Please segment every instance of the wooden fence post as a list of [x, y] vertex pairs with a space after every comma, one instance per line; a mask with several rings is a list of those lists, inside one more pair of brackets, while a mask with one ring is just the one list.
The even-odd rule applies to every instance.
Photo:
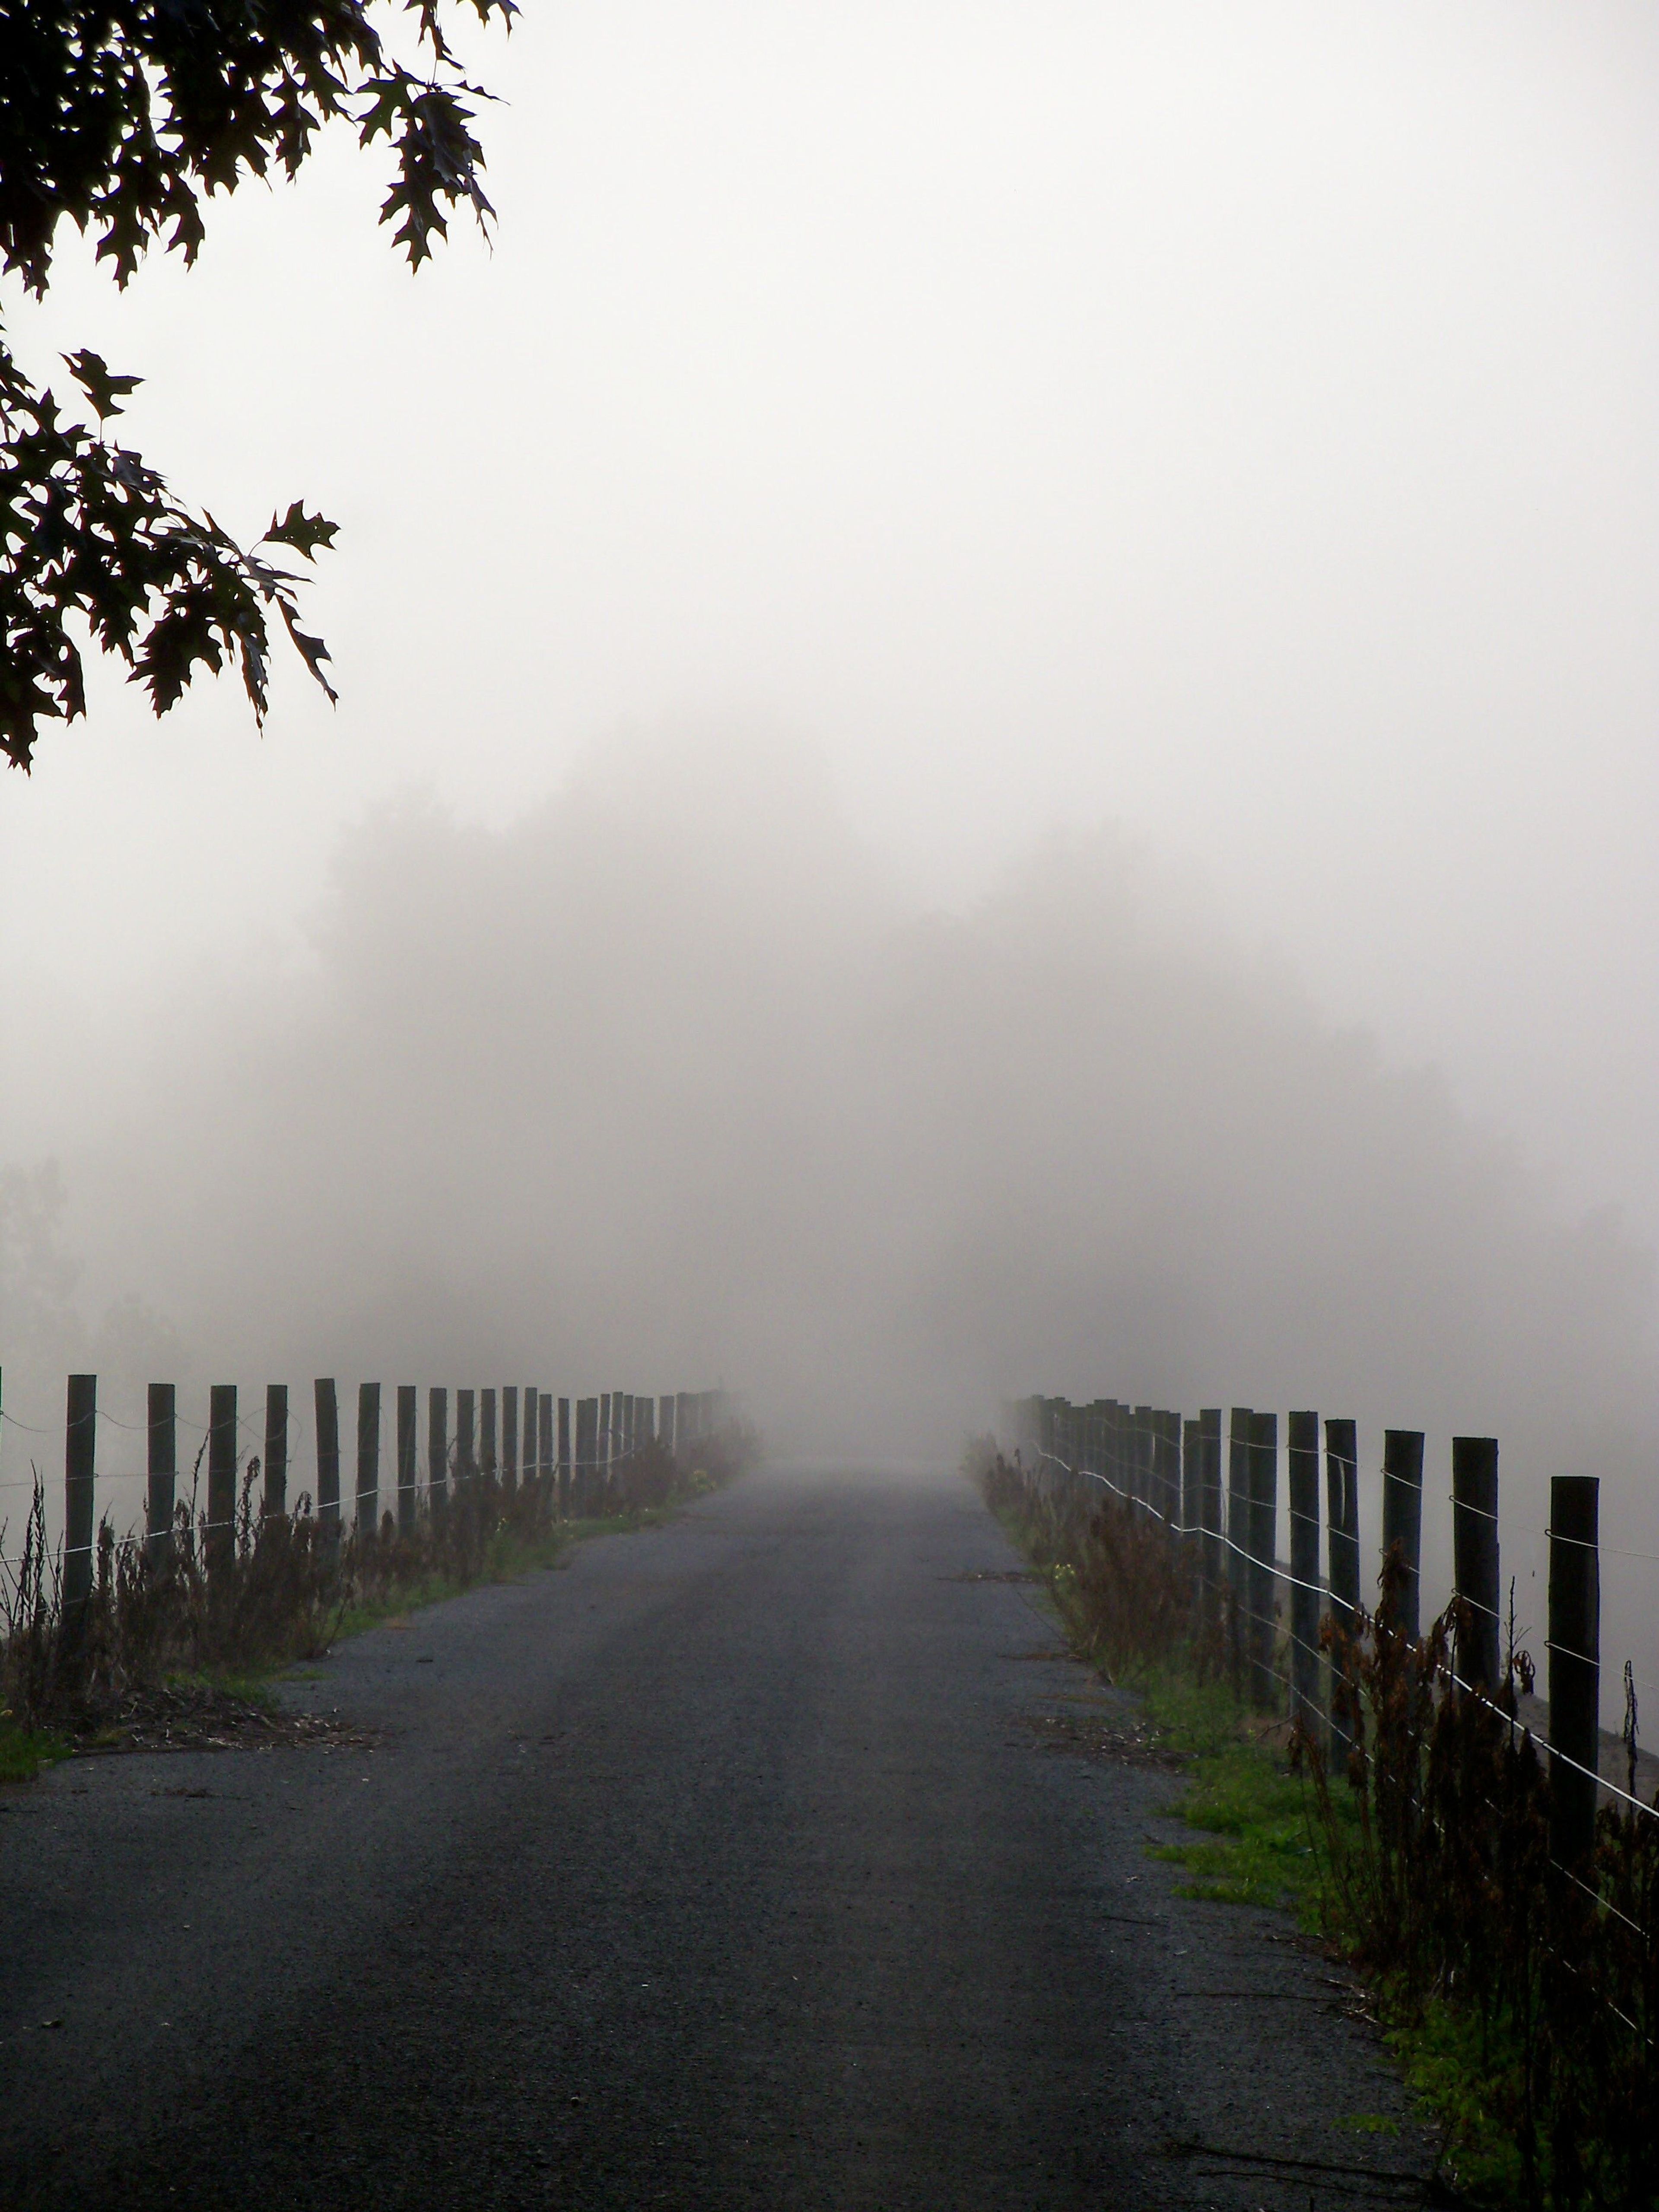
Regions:
[[538, 1446], [539, 1431], [538, 1417], [540, 1394], [536, 1387], [526, 1385], [523, 1401], [523, 1474], [525, 1485], [527, 1488], [538, 1474], [541, 1461]]
[[1151, 1407], [1139, 1404], [1132, 1409], [1132, 1469], [1129, 1487], [1135, 1501], [1144, 1508], [1152, 1501], [1152, 1458]]
[[608, 1508], [610, 1440], [611, 1417], [611, 1393], [603, 1393], [599, 1399], [596, 1419], [594, 1489], [596, 1502], [590, 1510], [602, 1515]]
[[1336, 1418], [1325, 1422], [1328, 1534], [1328, 1546], [1331, 1609], [1339, 1629], [1350, 1637], [1355, 1632], [1360, 1600], [1357, 1463], [1357, 1424], [1352, 1419]]
[[[1325, 1422], [1328, 1520], [1328, 1553], [1331, 1612], [1340, 1636], [1351, 1638], [1356, 1632], [1360, 1600], [1360, 1558], [1358, 1525], [1357, 1423], [1348, 1418], [1334, 1418]], [[1330, 1726], [1329, 1759], [1333, 1772], [1345, 1764], [1352, 1749], [1352, 1736], [1333, 1710]]]
[[265, 1411], [263, 1518], [285, 1515], [288, 1462], [289, 1399], [287, 1384], [268, 1384]]
[[1224, 1550], [1221, 1540], [1222, 1521], [1222, 1455], [1221, 1410], [1218, 1407], [1200, 1409], [1199, 1419], [1201, 1456], [1200, 1493], [1201, 1525], [1203, 1531], [1203, 1569], [1206, 1587], [1212, 1592], [1219, 1592], [1224, 1573]]
[[337, 1540], [340, 1522], [340, 1459], [337, 1385], [333, 1378], [318, 1378], [314, 1384], [314, 1400], [317, 1465], [317, 1502], [319, 1523], [326, 1537]]
[[475, 1393], [471, 1389], [457, 1389], [456, 1397], [457, 1439], [457, 1484], [470, 1484], [477, 1473], [475, 1421], [476, 1414]]
[[479, 1452], [480, 1471], [486, 1475], [498, 1475], [500, 1472], [497, 1445], [496, 1393], [494, 1388], [485, 1388], [479, 1391]]
[[234, 1383], [210, 1386], [206, 1558], [210, 1568], [223, 1565], [234, 1557], [237, 1475], [239, 1455], [238, 1414], [238, 1389]]
[[676, 1444], [675, 1426], [675, 1399], [672, 1395], [665, 1394], [660, 1397], [658, 1425], [659, 1440], [671, 1455], [674, 1452]]
[[1182, 1419], [1180, 1459], [1181, 1480], [1181, 1524], [1184, 1536], [1192, 1540], [1201, 1528], [1201, 1447], [1200, 1422], [1194, 1418]]
[[380, 1434], [380, 1385], [377, 1382], [360, 1383], [357, 1432], [356, 1525], [359, 1534], [374, 1535], [378, 1530], [379, 1511], [378, 1503]]
[[150, 1383], [148, 1395], [149, 1433], [146, 1559], [152, 1571], [158, 1571], [173, 1559], [177, 1466], [176, 1419], [176, 1389], [173, 1384]]
[[509, 1495], [516, 1490], [518, 1480], [518, 1390], [516, 1386], [504, 1386], [501, 1395], [501, 1471], [505, 1488]]
[[1321, 1613], [1319, 1487], [1320, 1420], [1316, 1412], [1291, 1412], [1287, 1422], [1287, 1479], [1290, 1534], [1292, 1714], [1311, 1735], [1320, 1723], [1322, 1658], [1317, 1644]]
[[576, 1406], [575, 1471], [574, 1510], [577, 1517], [591, 1517], [593, 1509], [593, 1487], [598, 1441], [597, 1435], [600, 1400], [593, 1397], [578, 1400]]
[[93, 1588], [95, 1528], [96, 1375], [74, 1374], [66, 1381], [65, 1509], [62, 1611], [64, 1646], [75, 1652], [84, 1636]]
[[448, 1468], [447, 1389], [435, 1386], [428, 1392], [428, 1488], [430, 1499], [436, 1504], [447, 1498]]
[[1553, 1477], [1549, 1535], [1548, 1629], [1548, 1710], [1553, 1856], [1563, 1868], [1574, 1870], [1593, 1849], [1599, 1767], [1599, 1480], [1593, 1477]]
[[642, 1449], [655, 1441], [655, 1398], [651, 1395], [643, 1395], [636, 1402], [636, 1449]]
[[539, 1412], [538, 1423], [539, 1447], [538, 1467], [539, 1482], [544, 1503], [543, 1510], [552, 1511], [554, 1477], [553, 1402], [551, 1394], [538, 1394]]
[[1249, 1434], [1252, 1410], [1236, 1406], [1230, 1410], [1228, 1449], [1227, 1540], [1227, 1578], [1230, 1598], [1231, 1661], [1235, 1694], [1244, 1696], [1243, 1654], [1249, 1641], [1244, 1616], [1249, 1605], [1249, 1564], [1251, 1554]]
[[1470, 1609], [1467, 1623], [1460, 1623], [1456, 1650], [1456, 1673], [1468, 1686], [1492, 1693], [1499, 1680], [1500, 1559], [1499, 1555], [1498, 1443], [1492, 1438], [1455, 1437], [1452, 1448], [1454, 1519], [1454, 1583], [1458, 1598]]
[[1276, 1701], [1273, 1660], [1276, 1626], [1276, 1547], [1278, 1441], [1277, 1413], [1253, 1412], [1250, 1417], [1249, 1462], [1250, 1486], [1250, 1560], [1249, 1600], [1251, 1614], [1249, 1644], [1252, 1655], [1252, 1693], [1258, 1706], [1269, 1711]]
[[690, 1398], [689, 1393], [677, 1393], [675, 1399], [674, 1427], [675, 1449], [678, 1455], [684, 1460], [689, 1469], [690, 1449], [694, 1441], [690, 1433]]
[[1404, 1571], [1400, 1596], [1399, 1626], [1410, 1641], [1416, 1642], [1420, 1633], [1420, 1551], [1424, 1433], [1388, 1429], [1384, 1437], [1382, 1549], [1385, 1562], [1397, 1545]]
[[417, 1390], [415, 1385], [397, 1385], [397, 1446], [399, 1534], [406, 1538], [414, 1535], [416, 1521], [417, 1452]]

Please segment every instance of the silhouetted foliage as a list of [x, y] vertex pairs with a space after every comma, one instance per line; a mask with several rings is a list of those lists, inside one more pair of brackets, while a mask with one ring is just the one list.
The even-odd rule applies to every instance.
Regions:
[[[325, 124], [349, 122], [365, 148], [384, 137], [395, 159], [381, 214], [416, 267], [447, 230], [446, 210], [466, 205], [483, 224], [493, 212], [482, 188], [483, 152], [470, 127], [480, 91], [459, 72], [439, 0], [409, 0], [403, 9], [353, 0], [0, 0], [0, 237], [6, 268], [39, 297], [47, 290], [59, 222], [92, 231], [120, 287], [154, 242], [193, 263], [204, 235], [203, 198], [276, 169], [293, 178]], [[106, 427], [138, 383], [85, 349], [64, 357], [98, 427], [67, 416], [52, 389], [35, 385], [0, 343], [0, 752], [27, 770], [41, 723], [85, 712], [78, 631], [122, 657], [161, 714], [201, 668], [237, 665], [257, 719], [265, 714], [272, 611], [329, 697], [324, 643], [298, 627], [295, 571], [279, 562], [283, 550], [308, 560], [333, 540], [335, 526], [294, 501], [251, 550], [180, 502], [139, 455], [108, 441]], [[465, 0], [483, 22], [516, 13], [514, 0]], [[406, 26], [410, 56], [393, 54], [386, 33]]]

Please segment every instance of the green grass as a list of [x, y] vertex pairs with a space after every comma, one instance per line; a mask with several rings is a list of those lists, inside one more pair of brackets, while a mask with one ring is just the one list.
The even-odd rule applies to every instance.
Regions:
[[0, 1714], [0, 1784], [27, 1781], [45, 1767], [70, 1756], [69, 1742], [55, 1735], [29, 1731], [14, 1725], [9, 1714]]
[[1312, 1844], [1305, 1783], [1288, 1771], [1282, 1755], [1252, 1737], [1227, 1685], [1199, 1682], [1178, 1668], [1164, 1668], [1133, 1683], [1164, 1742], [1192, 1757], [1188, 1787], [1164, 1809], [1164, 1816], [1194, 1833], [1149, 1847], [1150, 1856], [1182, 1866], [1191, 1878], [1179, 1887], [1181, 1894], [1212, 1901], [1272, 1907], [1292, 1912], [1305, 1929], [1318, 1924], [1322, 1891], [1321, 1867]]

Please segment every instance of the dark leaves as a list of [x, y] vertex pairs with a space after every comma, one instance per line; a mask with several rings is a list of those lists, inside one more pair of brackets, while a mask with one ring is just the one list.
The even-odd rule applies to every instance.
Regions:
[[101, 422], [123, 411], [118, 403], [131, 395], [143, 380], [135, 376], [117, 374], [110, 371], [101, 357], [88, 349], [63, 357], [94, 407]]
[[[125, 659], [160, 714], [175, 703], [197, 672], [237, 666], [257, 720], [268, 708], [270, 623], [272, 612], [330, 700], [336, 696], [323, 672], [326, 647], [298, 627], [297, 578], [256, 549], [244, 551], [210, 516], [191, 514], [140, 457], [64, 418], [51, 391], [34, 387], [0, 347], [0, 754], [27, 771], [41, 723], [72, 720], [84, 712], [84, 684], [76, 631]], [[332, 544], [337, 526], [295, 501], [260, 543], [310, 558]], [[102, 422], [137, 380], [112, 374], [96, 355], [81, 353], [69, 362]]]
[[[494, 213], [483, 189], [483, 153], [470, 126], [481, 91], [462, 76], [443, 25], [460, 0], [0, 0], [0, 258], [38, 296], [46, 290], [61, 222], [94, 236], [96, 254], [123, 286], [154, 243], [193, 263], [204, 237], [204, 201], [252, 176], [295, 175], [330, 122], [351, 124], [365, 148], [386, 139], [396, 171], [380, 211], [414, 266], [428, 258], [454, 208], [468, 207], [483, 227]], [[33, 387], [0, 345], [0, 753], [27, 769], [40, 724], [85, 711], [78, 635], [121, 655], [161, 713], [200, 671], [238, 667], [257, 718], [266, 712], [270, 612], [331, 699], [323, 642], [298, 628], [294, 575], [182, 507], [137, 454], [105, 443], [101, 432], [138, 384], [87, 349], [64, 358], [98, 420], [100, 435], [62, 420], [51, 391]], [[295, 501], [260, 542], [310, 560], [333, 544], [335, 526]], [[515, 0], [464, 0], [481, 23], [511, 26]], [[403, 60], [390, 56], [380, 23], [404, 26]]]
[[[398, 173], [385, 212], [416, 265], [445, 229], [446, 210], [465, 203], [483, 222], [491, 212], [482, 189], [483, 151], [466, 128], [478, 89], [465, 82], [443, 27], [441, 0], [408, 0], [419, 66], [391, 59], [374, 16], [391, 12], [382, 0], [0, 0], [0, 245], [5, 264], [40, 295], [46, 289], [60, 218], [97, 234], [97, 253], [123, 285], [155, 241], [193, 260], [203, 238], [201, 199], [276, 168], [291, 178], [310, 154], [317, 131], [334, 119], [354, 122], [364, 144], [384, 134], [394, 143]], [[467, 0], [480, 21], [511, 22], [514, 0]]]
[[301, 502], [296, 500], [280, 520], [274, 519], [262, 542], [285, 545], [297, 551], [308, 560], [313, 558], [317, 550], [331, 548], [337, 533], [337, 526], [319, 514], [306, 514]]

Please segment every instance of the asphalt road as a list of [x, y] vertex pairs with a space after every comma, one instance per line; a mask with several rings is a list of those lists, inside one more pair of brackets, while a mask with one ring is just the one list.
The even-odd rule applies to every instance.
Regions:
[[1420, 2204], [1432, 2148], [1326, 1965], [1271, 1916], [1179, 1899], [1177, 1870], [1147, 1856], [1170, 1777], [1044, 1749], [1033, 1718], [1112, 1710], [1112, 1694], [1060, 1655], [1027, 1587], [974, 1577], [1018, 1565], [975, 1497], [957, 1480], [763, 1472], [659, 1530], [585, 1545], [566, 1568], [477, 1593], [346, 1644], [290, 1697], [375, 1731], [372, 1747], [116, 1756], [73, 1763], [0, 1797], [0, 2204], [116, 2207], [665, 2207], [1161, 2212]]

